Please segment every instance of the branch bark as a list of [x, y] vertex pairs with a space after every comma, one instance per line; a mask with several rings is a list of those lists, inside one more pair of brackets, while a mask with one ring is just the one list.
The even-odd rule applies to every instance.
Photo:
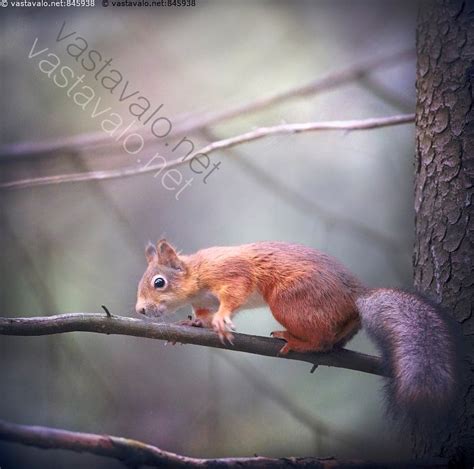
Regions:
[[166, 170], [184, 165], [199, 155], [204, 154], [208, 155], [213, 152], [267, 137], [278, 135], [296, 134], [306, 132], [337, 130], [350, 131], [367, 130], [411, 123], [415, 121], [415, 114], [404, 114], [394, 116], [345, 121], [333, 121], [285, 124], [269, 127], [263, 127], [229, 138], [213, 142], [185, 157], [180, 157], [163, 164], [150, 164], [154, 157], [144, 166], [80, 173], [65, 174], [36, 178], [30, 178], [0, 183], [0, 189], [17, 189], [63, 183], [79, 182], [95, 180], [104, 180], [122, 178], [143, 174], [153, 173], [160, 173]]
[[390, 468], [448, 468], [446, 460], [420, 461], [414, 461], [402, 463], [386, 463], [382, 464], [355, 460], [338, 461], [334, 458], [314, 458], [306, 457], [302, 458], [292, 457], [279, 459], [266, 457], [210, 459], [191, 458], [162, 450], [154, 446], [131, 439], [113, 436], [69, 431], [39, 426], [31, 426], [15, 424], [0, 420], [0, 440], [8, 441], [46, 449], [64, 449], [79, 452], [86, 452], [119, 460], [132, 467], [146, 466], [161, 467], [194, 468], [220, 467], [225, 468], [262, 468], [273, 467], [277, 468], [298, 467], [321, 469]]
[[234, 334], [234, 345], [223, 345], [212, 330], [182, 326], [174, 324], [164, 324], [138, 319], [89, 313], [72, 313], [52, 316], [21, 318], [0, 318], [0, 335], [37, 336], [80, 331], [92, 332], [104, 334], [115, 334], [149, 338], [237, 351], [260, 355], [301, 361], [313, 364], [343, 368], [383, 376], [380, 359], [373, 356], [345, 349], [336, 350], [328, 353], [299, 353], [293, 352], [285, 356], [279, 356], [278, 353], [282, 346], [282, 341], [278, 339], [242, 334]]

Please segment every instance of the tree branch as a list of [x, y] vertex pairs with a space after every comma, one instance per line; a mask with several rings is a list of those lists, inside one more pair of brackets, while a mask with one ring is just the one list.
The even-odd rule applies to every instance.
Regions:
[[81, 331], [109, 334], [115, 334], [149, 338], [218, 348], [250, 353], [264, 356], [277, 357], [307, 362], [316, 365], [334, 366], [383, 376], [380, 359], [376, 357], [344, 349], [336, 350], [329, 353], [298, 353], [294, 352], [282, 357], [277, 354], [282, 346], [282, 341], [278, 339], [242, 334], [234, 334], [234, 345], [223, 345], [216, 334], [211, 330], [193, 327], [159, 323], [138, 319], [115, 316], [109, 317], [104, 314], [76, 313], [51, 316], [20, 318], [0, 318], [0, 335], [36, 336]]
[[349, 469], [364, 468], [369, 469], [392, 468], [448, 468], [446, 460], [440, 459], [429, 461], [414, 461], [402, 463], [386, 463], [382, 464], [357, 460], [337, 460], [333, 457], [325, 458], [296, 457], [274, 458], [264, 457], [208, 459], [192, 458], [161, 450], [157, 447], [136, 440], [120, 437], [62, 430], [48, 427], [21, 425], [0, 420], [0, 440], [12, 442], [47, 449], [62, 449], [80, 452], [86, 452], [119, 460], [131, 467], [139, 467], [144, 465], [156, 467], [201, 468], [238, 468], [243, 467], [257, 469], [271, 467], [279, 468], [298, 467], [321, 469]]
[[[283, 102], [295, 97], [302, 97], [319, 93], [351, 82], [358, 79], [379, 68], [392, 66], [404, 60], [415, 58], [415, 50], [411, 49], [384, 56], [372, 58], [330, 73], [325, 76], [314, 80], [304, 85], [295, 87], [230, 108], [210, 113], [187, 116], [178, 116], [172, 120], [174, 127], [171, 137], [176, 137], [199, 129], [243, 115], [249, 114]], [[105, 145], [116, 145], [117, 142], [104, 132], [92, 132], [75, 136], [52, 139], [40, 142], [29, 142], [10, 144], [0, 146], [0, 159], [54, 153], [66, 150], [80, 151], [87, 147]], [[127, 134], [136, 131], [136, 129], [130, 129]]]
[[415, 114], [404, 114], [393, 116], [358, 120], [338, 121], [314, 122], [303, 123], [285, 124], [269, 127], [262, 127], [237, 136], [213, 142], [207, 145], [187, 158], [188, 161], [198, 154], [208, 154], [214, 151], [232, 147], [241, 144], [271, 136], [280, 135], [296, 134], [306, 132], [340, 130], [348, 131], [367, 130], [415, 122]]
[[[405, 244], [395, 237], [388, 236], [368, 225], [362, 223], [356, 219], [341, 213], [337, 214], [327, 209], [325, 205], [303, 195], [281, 181], [273, 177], [266, 171], [260, 168], [252, 162], [242, 157], [236, 148], [229, 150], [228, 155], [236, 158], [240, 167], [254, 178], [258, 183], [276, 196], [284, 200], [303, 214], [312, 213], [325, 220], [326, 224], [333, 226], [338, 225], [344, 229], [353, 230], [367, 238], [383, 245], [385, 251], [388, 251], [395, 255], [391, 261], [391, 265], [401, 279], [403, 278], [398, 267], [397, 261], [405, 255]], [[217, 140], [218, 138], [214, 132], [206, 128], [202, 132], [203, 136], [209, 141]]]
[[79, 452], [86, 452], [102, 456], [111, 457], [136, 466], [143, 465], [163, 466], [172, 465], [176, 467], [199, 467], [199, 460], [185, 457], [161, 450], [158, 448], [135, 440], [107, 435], [101, 435], [79, 432], [75, 432], [39, 426], [31, 426], [15, 424], [0, 420], [0, 440], [14, 442], [46, 449], [64, 449]]
[[186, 157], [180, 157], [163, 164], [151, 164], [153, 156], [147, 165], [139, 167], [131, 167], [108, 170], [57, 175], [37, 178], [30, 178], [0, 183], [0, 189], [18, 189], [55, 184], [87, 181], [94, 180], [104, 180], [121, 178], [150, 173], [157, 173], [186, 164], [195, 157], [202, 154], [208, 155], [213, 152], [267, 137], [278, 135], [296, 134], [306, 132], [337, 130], [352, 131], [373, 129], [410, 123], [414, 122], [415, 117], [414, 113], [394, 116], [359, 120], [317, 122], [285, 124], [269, 127], [262, 127], [240, 135], [210, 143], [199, 150]]
[[225, 110], [208, 113], [203, 116], [191, 117], [180, 125], [179, 129], [180, 134], [186, 133], [219, 123], [223, 122], [230, 119], [258, 111], [284, 102], [292, 98], [313, 95], [350, 83], [363, 77], [370, 72], [383, 67], [391, 66], [400, 62], [411, 58], [415, 58], [415, 50], [409, 49], [386, 56], [373, 58], [334, 72], [329, 73], [325, 76], [314, 80], [304, 85], [296, 87], [251, 101]]

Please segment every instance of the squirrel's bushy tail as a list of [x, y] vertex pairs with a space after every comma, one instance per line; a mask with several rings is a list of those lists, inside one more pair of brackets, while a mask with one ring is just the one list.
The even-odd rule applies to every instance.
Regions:
[[412, 429], [429, 431], [430, 427], [438, 422], [445, 422], [455, 402], [459, 383], [460, 352], [458, 335], [455, 322], [428, 300], [418, 295], [394, 289], [374, 289], [360, 296], [356, 302], [362, 321], [362, 325], [381, 351], [383, 361], [389, 376], [386, 387], [389, 413], [403, 425], [407, 425]]

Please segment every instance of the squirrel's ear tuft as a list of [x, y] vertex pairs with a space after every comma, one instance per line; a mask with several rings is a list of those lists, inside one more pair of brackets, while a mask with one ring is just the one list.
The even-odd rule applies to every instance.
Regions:
[[184, 264], [179, 258], [175, 250], [165, 239], [161, 239], [157, 244], [157, 250], [158, 260], [160, 264], [179, 270], [184, 270]]
[[150, 242], [149, 242], [146, 247], [145, 251], [145, 255], [148, 263], [150, 263], [155, 259], [157, 255], [157, 251], [154, 245]]

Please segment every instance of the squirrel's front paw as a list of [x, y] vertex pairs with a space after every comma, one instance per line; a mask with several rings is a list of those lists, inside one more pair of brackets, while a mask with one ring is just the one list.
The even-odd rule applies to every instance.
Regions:
[[224, 317], [215, 315], [212, 320], [212, 326], [215, 332], [217, 333], [222, 344], [226, 345], [226, 341], [232, 345], [233, 345], [233, 335], [231, 330], [235, 330], [235, 326], [229, 317]]

